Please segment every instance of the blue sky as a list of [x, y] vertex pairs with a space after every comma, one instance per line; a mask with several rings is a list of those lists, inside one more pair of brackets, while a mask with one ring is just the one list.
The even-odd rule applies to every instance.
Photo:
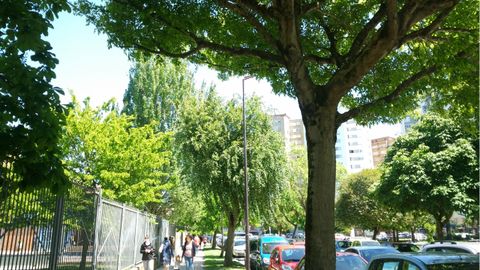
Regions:
[[[51, 43], [59, 63], [55, 70], [57, 77], [52, 83], [56, 86], [62, 87], [66, 92], [71, 91], [81, 100], [90, 96], [92, 105], [99, 105], [113, 97], [120, 103], [128, 83], [128, 74], [131, 65], [123, 51], [117, 48], [108, 49], [107, 36], [96, 34], [92, 25], [87, 26], [84, 18], [70, 14], [63, 13], [53, 23], [54, 29], [50, 30], [47, 40]], [[277, 113], [286, 113], [293, 118], [301, 118], [296, 100], [286, 97], [277, 96], [272, 93], [270, 85], [266, 82], [249, 79], [245, 85], [247, 96], [256, 95], [261, 96], [266, 108]], [[225, 81], [220, 81], [217, 77], [216, 72], [205, 67], [198, 67], [195, 78], [198, 85], [204, 82], [208, 84], [215, 84], [219, 94], [225, 98], [230, 98], [241, 95], [241, 78], [235, 77]], [[72, 100], [68, 94], [61, 100], [66, 103]]]
[[[123, 51], [117, 48], [108, 48], [107, 37], [96, 33], [92, 25], [87, 26], [84, 18], [70, 14], [63, 13], [53, 22], [54, 29], [50, 30], [47, 39], [51, 44], [59, 62], [55, 70], [57, 77], [52, 83], [62, 88], [68, 93], [61, 100], [66, 103], [72, 100], [67, 91], [72, 91], [77, 98], [81, 100], [90, 97], [92, 105], [97, 106], [114, 97], [121, 105], [123, 94], [129, 82], [128, 74], [131, 64]], [[270, 85], [265, 81], [258, 81], [251, 79], [246, 81], [245, 87], [247, 96], [256, 95], [261, 97], [266, 108], [272, 113], [287, 113], [291, 119], [301, 118], [298, 103], [294, 99], [273, 94]], [[203, 81], [209, 84], [215, 84], [219, 94], [226, 99], [241, 95], [241, 78], [235, 77], [225, 81], [220, 81], [217, 77], [216, 72], [205, 67], [199, 67], [195, 76], [196, 83], [200, 85]], [[399, 126], [380, 125], [371, 129], [372, 137], [393, 136], [398, 132]]]

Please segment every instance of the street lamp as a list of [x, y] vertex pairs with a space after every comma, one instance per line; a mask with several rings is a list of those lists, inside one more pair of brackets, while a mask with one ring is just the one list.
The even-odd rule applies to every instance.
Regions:
[[246, 123], [245, 97], [245, 81], [253, 77], [249, 76], [247, 76], [242, 79], [242, 101], [243, 123], [243, 140], [244, 168], [244, 213], [245, 235], [246, 248], [245, 253], [245, 269], [250, 270], [250, 260], [249, 255], [250, 257], [249, 236], [249, 220], [248, 215], [249, 211], [248, 202], [248, 184], [247, 149]]

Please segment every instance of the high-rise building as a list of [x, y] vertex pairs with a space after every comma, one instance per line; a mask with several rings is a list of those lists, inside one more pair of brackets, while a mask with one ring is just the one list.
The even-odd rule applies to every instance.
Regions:
[[290, 142], [290, 146], [293, 147], [305, 147], [306, 145], [305, 130], [302, 119], [291, 119], [289, 123], [289, 129], [290, 135], [289, 133]]
[[371, 144], [368, 135], [367, 128], [357, 125], [354, 120], [349, 120], [340, 126], [337, 131], [337, 141], [335, 145], [336, 160], [344, 166], [345, 166], [348, 172], [351, 173], [358, 172], [364, 169], [371, 168], [373, 167]]
[[306, 147], [305, 130], [303, 125], [303, 121], [300, 119], [291, 119], [285, 114], [277, 114], [272, 116], [273, 120], [273, 126], [274, 130], [280, 133], [284, 139], [285, 147], [288, 153], [292, 147], [296, 147], [301, 146]]
[[395, 142], [395, 138], [391, 137], [380, 137], [382, 138], [378, 138], [371, 140], [372, 153], [373, 161], [373, 167], [377, 167], [383, 162], [387, 152], [388, 148]]

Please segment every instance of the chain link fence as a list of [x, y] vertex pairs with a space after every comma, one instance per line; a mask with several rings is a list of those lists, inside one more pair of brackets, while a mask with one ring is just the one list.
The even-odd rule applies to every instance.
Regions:
[[67, 193], [62, 195], [57, 195], [45, 188], [40, 188], [32, 190], [21, 190], [18, 186], [18, 178], [13, 171], [12, 163], [4, 162], [0, 167], [0, 270], [55, 269], [63, 270], [78, 269], [84, 270], [91, 269], [119, 270], [132, 268], [141, 261], [141, 255], [139, 251], [145, 235], [149, 235], [155, 246], [159, 248], [162, 237], [175, 234], [175, 228], [167, 221], [139, 210], [101, 197], [101, 192], [96, 189], [73, 184]]

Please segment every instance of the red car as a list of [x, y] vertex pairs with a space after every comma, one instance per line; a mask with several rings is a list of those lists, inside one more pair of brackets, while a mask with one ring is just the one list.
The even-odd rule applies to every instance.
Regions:
[[305, 246], [301, 245], [281, 245], [276, 247], [275, 247], [271, 254], [270, 259], [270, 264], [268, 268], [270, 270], [293, 270], [305, 254]]

